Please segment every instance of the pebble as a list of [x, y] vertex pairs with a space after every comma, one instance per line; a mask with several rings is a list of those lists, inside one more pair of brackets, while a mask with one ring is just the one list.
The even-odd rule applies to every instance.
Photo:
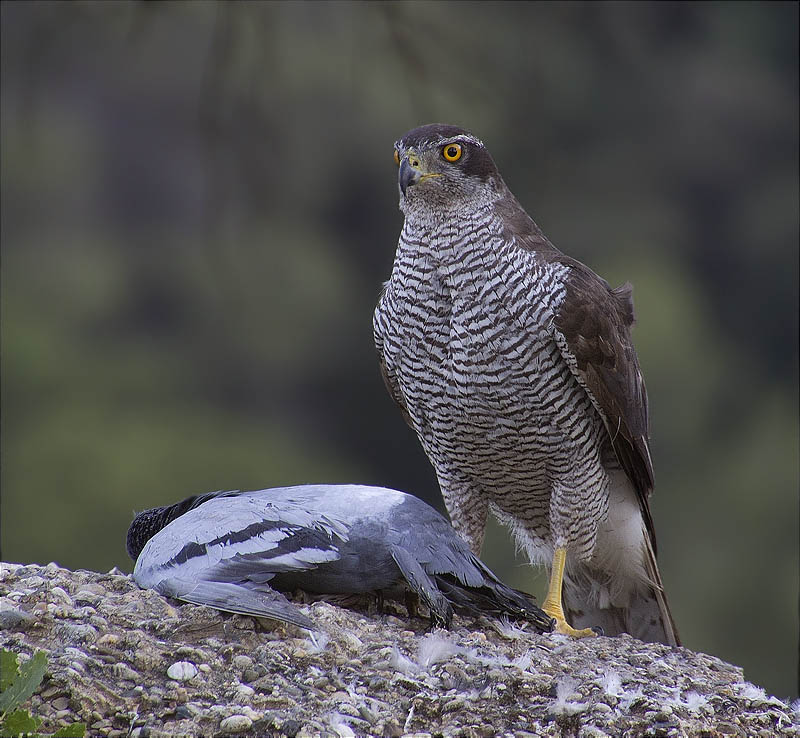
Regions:
[[242, 676], [242, 682], [250, 682], [254, 681], [259, 678], [260, 673], [257, 669], [253, 668], [248, 668], [243, 671]]
[[253, 666], [253, 660], [249, 656], [242, 654], [238, 654], [232, 659], [232, 663], [235, 668], [241, 671], [243, 671]]
[[87, 623], [80, 623], [64, 622], [59, 627], [61, 633], [65, 641], [72, 643], [79, 643], [94, 642], [97, 638], [97, 630], [91, 625]]
[[108, 627], [108, 621], [104, 617], [94, 614], [89, 619], [89, 623], [98, 630], [106, 630]]
[[224, 733], [228, 734], [246, 731], [252, 726], [253, 722], [250, 718], [245, 715], [238, 714], [227, 717], [220, 722], [220, 730]]
[[97, 640], [96, 645], [99, 650], [115, 649], [119, 645], [121, 638], [115, 634], [111, 633], [106, 633]]
[[240, 700], [244, 701], [248, 701], [255, 693], [254, 689], [248, 685], [243, 684], [239, 684], [236, 688], [235, 692], [235, 696]]
[[69, 699], [66, 697], [60, 697], [51, 701], [51, 706], [54, 710], [59, 711], [68, 709], [69, 703]]
[[118, 679], [138, 682], [141, 678], [140, 674], [132, 669], [125, 663], [117, 662], [113, 668], [115, 677], [120, 678]]
[[363, 642], [355, 635], [351, 633], [344, 633], [343, 638], [344, 642], [348, 648], [352, 651], [359, 651], [363, 650]]
[[167, 677], [176, 681], [187, 681], [197, 676], [198, 670], [196, 666], [190, 662], [184, 661], [180, 661], [172, 664], [167, 670]]
[[36, 618], [32, 615], [24, 610], [16, 608], [0, 609], [0, 630], [9, 630], [19, 628], [25, 628], [36, 622]]
[[58, 586], [51, 587], [50, 593], [55, 596], [62, 600], [63, 603], [70, 605], [72, 604], [72, 599], [62, 587]]
[[79, 605], [84, 604], [95, 606], [101, 601], [103, 595], [88, 589], [81, 589], [75, 594], [74, 599], [75, 603]]

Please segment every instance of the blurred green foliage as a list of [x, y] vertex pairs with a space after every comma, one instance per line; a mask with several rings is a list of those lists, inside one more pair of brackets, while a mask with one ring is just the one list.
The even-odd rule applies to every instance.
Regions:
[[[410, 127], [432, 121], [460, 123], [485, 139], [509, 185], [554, 242], [613, 282], [633, 281], [639, 321], [635, 337], [649, 386], [657, 486], [654, 505], [664, 577], [685, 644], [745, 666], [746, 676], [781, 696], [796, 694], [798, 618], [798, 5], [794, 3], [379, 3], [144, 4], [146, 3], [2, 3], [2, 553], [5, 560], [131, 570], [123, 542], [133, 511], [204, 491], [318, 481], [378, 483], [401, 488], [441, 505], [430, 466], [382, 387], [372, 344], [371, 311], [390, 268], [400, 223], [391, 143]], [[533, 575], [515, 555], [504, 531], [493, 526], [483, 555], [511, 583], [530, 589]]]

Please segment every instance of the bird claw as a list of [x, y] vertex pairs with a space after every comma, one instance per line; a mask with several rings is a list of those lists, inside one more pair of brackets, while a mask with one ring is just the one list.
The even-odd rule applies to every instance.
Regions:
[[602, 634], [602, 628], [597, 627], [595, 628], [575, 629], [567, 623], [565, 619], [561, 618], [556, 618], [556, 624], [553, 632], [576, 638], [595, 637]]

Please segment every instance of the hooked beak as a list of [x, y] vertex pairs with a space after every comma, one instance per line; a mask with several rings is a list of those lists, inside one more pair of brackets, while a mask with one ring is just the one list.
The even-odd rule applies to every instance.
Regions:
[[418, 167], [419, 163], [417, 159], [415, 159], [416, 166], [412, 166], [408, 157], [404, 157], [400, 164], [398, 177], [399, 187], [404, 197], [408, 187], [415, 184], [420, 180], [422, 173]]

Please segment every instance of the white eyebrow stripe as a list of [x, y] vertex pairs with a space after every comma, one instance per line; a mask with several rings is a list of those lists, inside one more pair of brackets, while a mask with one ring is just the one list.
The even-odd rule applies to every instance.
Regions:
[[437, 139], [425, 139], [417, 145], [410, 147], [403, 143], [402, 139], [395, 142], [395, 149], [401, 152], [406, 151], [410, 148], [420, 149], [430, 146], [442, 147], [452, 143], [464, 142], [469, 143], [485, 148], [484, 143], [472, 134], [464, 133], [460, 133], [449, 137]]
[[450, 143], [456, 143], [465, 141], [479, 146], [484, 147], [483, 142], [475, 136], [468, 134], [459, 134], [454, 136], [442, 139], [439, 141], [439, 145], [446, 145]]

